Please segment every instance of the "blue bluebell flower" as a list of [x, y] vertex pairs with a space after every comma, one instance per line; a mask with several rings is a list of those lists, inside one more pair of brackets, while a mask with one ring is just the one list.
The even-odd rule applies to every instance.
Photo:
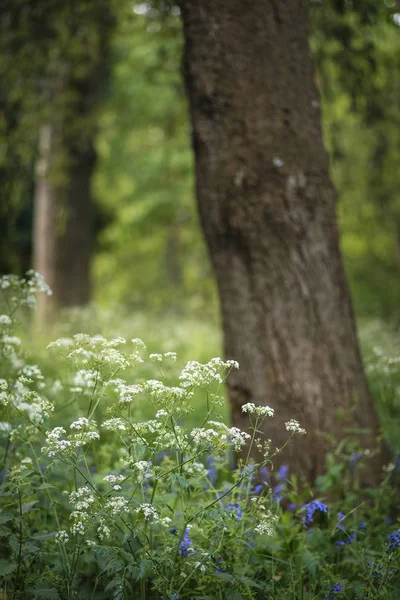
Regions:
[[365, 521], [361, 521], [358, 526], [358, 530], [360, 530], [360, 531], [366, 528], [366, 524], [367, 525]]
[[355, 451], [353, 450], [349, 461], [351, 470], [352, 468], [353, 470], [359, 460], [362, 458], [363, 454], [361, 451]]
[[337, 583], [333, 585], [328, 595], [325, 596], [325, 600], [334, 600], [334, 598], [335, 594], [339, 593], [345, 589], [339, 584]]
[[294, 502], [290, 503], [289, 503], [287, 507], [289, 511], [295, 511], [297, 507], [296, 503], [292, 503]]
[[215, 465], [215, 461], [213, 457], [207, 456], [206, 458], [206, 462], [208, 467], [206, 477], [213, 483], [215, 483], [217, 479], [217, 470]]
[[270, 480], [270, 472], [266, 466], [264, 466], [259, 469], [259, 474], [264, 482], [269, 482]]
[[275, 501], [281, 500], [283, 497], [284, 486], [283, 484], [279, 484], [273, 488], [272, 493], [272, 500]]
[[260, 484], [255, 487], [255, 492], [258, 496], [262, 491], [264, 486], [261, 484]]
[[238, 502], [234, 503], [229, 503], [226, 505], [226, 509], [231, 512], [236, 512], [236, 516], [238, 520], [241, 520], [243, 512], [240, 506], [240, 503], [236, 503]]
[[314, 500], [309, 503], [304, 505], [305, 510], [305, 514], [302, 518], [305, 527], [313, 523], [313, 517], [315, 512], [327, 513], [328, 507], [323, 503], [317, 500]]
[[287, 479], [289, 468], [287, 465], [282, 465], [279, 469], [277, 476], [278, 479], [282, 481], [286, 481]]
[[335, 542], [336, 548], [339, 548], [345, 546], [345, 542], [342, 540], [338, 540]]
[[343, 524], [342, 523], [345, 518], [345, 517], [344, 513], [340, 512], [338, 514], [338, 522], [336, 525], [335, 529], [339, 529], [344, 532], [345, 530], [345, 528]]
[[352, 532], [349, 536], [347, 540], [347, 544], [350, 544], [356, 539], [357, 535], [355, 532]]
[[398, 529], [392, 533], [387, 535], [388, 541], [388, 545], [387, 552], [389, 553], [393, 552], [398, 548], [400, 547], [400, 529]]
[[179, 554], [184, 557], [186, 557], [189, 552], [192, 542], [189, 536], [189, 528], [186, 528], [184, 535], [179, 545]]

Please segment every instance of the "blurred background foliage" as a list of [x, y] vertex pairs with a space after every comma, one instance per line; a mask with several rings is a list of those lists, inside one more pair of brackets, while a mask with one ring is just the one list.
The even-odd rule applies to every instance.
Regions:
[[[97, 162], [92, 184], [95, 200], [95, 239], [92, 264], [94, 301], [106, 308], [117, 305], [129, 310], [151, 310], [167, 313], [183, 313], [213, 319], [217, 313], [216, 289], [195, 206], [191, 134], [180, 67], [183, 40], [178, 5], [166, 1], [135, 3], [126, 1], [72, 2], [65, 5], [55, 0], [6, 0], [1, 14], [0, 55], [0, 271], [22, 273], [32, 262], [32, 219], [39, 126], [62, 117], [69, 132], [82, 142], [95, 131]], [[358, 317], [378, 317], [397, 322], [400, 314], [400, 200], [399, 196], [400, 122], [400, 9], [390, 0], [311, 0], [310, 5], [311, 48], [314, 56], [321, 95], [325, 141], [330, 155], [332, 176], [337, 187], [342, 248]], [[80, 119], [76, 117], [77, 95], [70, 86], [54, 92], [60, 65], [74, 82], [81, 81], [102, 50], [100, 32], [105, 14], [113, 23], [108, 70], [94, 111]], [[62, 178], [67, 159], [60, 154], [56, 176]]]

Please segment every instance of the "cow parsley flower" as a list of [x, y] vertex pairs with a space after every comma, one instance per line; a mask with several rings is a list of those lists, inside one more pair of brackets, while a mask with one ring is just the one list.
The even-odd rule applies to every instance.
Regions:
[[147, 503], [142, 503], [144, 504], [139, 505], [135, 510], [136, 513], [144, 518], [144, 520], [149, 521], [156, 523], [160, 522], [160, 517], [156, 509], [152, 505]]
[[127, 500], [121, 496], [117, 496], [119, 497], [114, 497], [107, 500], [106, 504], [106, 508], [112, 516], [117, 516], [121, 514], [129, 512], [129, 505]]
[[51, 457], [56, 457], [71, 449], [71, 442], [65, 438], [66, 432], [64, 428], [60, 427], [56, 427], [51, 431], [46, 433], [46, 442], [47, 446], [43, 447], [41, 451], [48, 454]]
[[65, 530], [60, 530], [62, 531], [57, 532], [55, 536], [55, 538], [56, 542], [65, 544], [66, 543], [67, 543], [69, 539], [69, 535], [68, 534]]
[[273, 409], [268, 406], [257, 406], [253, 403], [249, 403], [242, 405], [242, 412], [250, 414], [256, 414], [257, 416], [261, 416], [265, 417], [266, 416], [273, 417], [274, 415], [274, 409]]
[[300, 425], [297, 420], [293, 419], [292, 419], [285, 423], [285, 427], [287, 431], [297, 433], [302, 435], [306, 434], [306, 430], [300, 426]]
[[[278, 520], [278, 516], [273, 514], [271, 511], [267, 511], [263, 512], [258, 513], [258, 523], [254, 529], [255, 533], [262, 535], [273, 536], [276, 530], [275, 526]], [[266, 510], [261, 504], [259, 509]]]
[[113, 490], [117, 491], [121, 490], [121, 487], [120, 482], [121, 484], [124, 480], [126, 478], [122, 475], [119, 475], [109, 474], [105, 476], [103, 480], [107, 482], [108, 484], [112, 486]]

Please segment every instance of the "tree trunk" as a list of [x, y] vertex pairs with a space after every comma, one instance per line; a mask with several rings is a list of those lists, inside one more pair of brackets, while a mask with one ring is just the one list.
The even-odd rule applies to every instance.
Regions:
[[38, 306], [38, 317], [41, 322], [52, 308], [82, 306], [90, 301], [90, 265], [92, 234], [92, 204], [90, 184], [95, 165], [96, 154], [92, 148], [86, 148], [71, 158], [71, 163], [66, 180], [63, 184], [59, 183], [52, 169], [52, 158], [59, 150], [60, 141], [51, 126], [44, 126], [40, 132], [39, 153], [36, 175], [35, 209], [34, 220], [34, 269], [42, 275], [53, 291], [52, 297], [41, 296]]
[[[276, 418], [268, 420], [267, 431], [274, 447], [282, 445], [287, 438], [284, 422], [295, 417], [307, 431], [307, 435], [294, 440], [280, 461], [289, 462], [291, 470], [306, 477], [311, 483], [323, 470], [328, 441], [343, 439], [351, 428], [364, 431], [352, 434], [364, 448], [372, 449], [377, 447], [378, 421], [362, 365], [351, 302], [341, 260], [335, 211], [336, 197], [329, 175], [328, 159], [322, 143], [319, 106], [308, 45], [305, 0], [259, 0], [250, 4], [245, 0], [183, 0], [182, 11], [185, 37], [184, 72], [190, 103], [196, 159], [197, 195], [201, 219], [218, 282], [223, 323], [225, 355], [240, 362], [240, 370], [230, 376], [228, 386], [233, 424], [245, 429], [249, 419], [240, 411], [243, 403], [268, 404], [275, 409]], [[380, 477], [382, 454], [378, 452], [365, 470], [364, 483], [376, 483]]]

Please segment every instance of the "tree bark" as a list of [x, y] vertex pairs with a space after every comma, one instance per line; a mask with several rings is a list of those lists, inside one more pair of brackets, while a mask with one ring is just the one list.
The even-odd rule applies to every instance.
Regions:
[[[328, 159], [322, 143], [319, 106], [308, 45], [305, 0], [260, 0], [250, 3], [245, 0], [183, 0], [182, 7], [185, 42], [183, 68], [190, 104], [196, 159], [197, 196], [201, 219], [218, 283], [223, 323], [225, 355], [239, 361], [241, 369], [230, 376], [228, 387], [233, 425], [245, 428], [249, 422], [240, 407], [245, 403], [267, 404], [274, 408], [276, 416], [268, 422], [266, 431], [274, 446], [282, 446], [287, 437], [283, 422], [295, 417], [307, 431], [307, 435], [293, 441], [279, 461], [289, 462], [291, 470], [311, 482], [324, 470], [325, 455], [333, 440], [341, 440], [353, 429], [352, 439], [358, 438], [362, 447], [372, 450], [377, 447], [378, 421], [362, 365], [351, 302], [340, 255], [335, 207], [336, 195], [329, 176]], [[375, 484], [379, 480], [383, 455], [378, 451], [364, 472], [364, 483]]]
[[60, 150], [60, 140], [51, 125], [42, 127], [40, 134], [39, 157], [36, 173], [35, 207], [34, 216], [34, 269], [42, 275], [53, 291], [52, 297], [41, 297], [38, 306], [38, 317], [40, 322], [53, 308], [80, 306], [87, 304], [90, 299], [90, 266], [92, 235], [92, 200], [90, 184], [94, 169], [96, 156], [92, 147], [85, 148], [71, 158], [71, 164], [68, 170], [67, 181], [61, 185], [52, 171], [52, 158]]

